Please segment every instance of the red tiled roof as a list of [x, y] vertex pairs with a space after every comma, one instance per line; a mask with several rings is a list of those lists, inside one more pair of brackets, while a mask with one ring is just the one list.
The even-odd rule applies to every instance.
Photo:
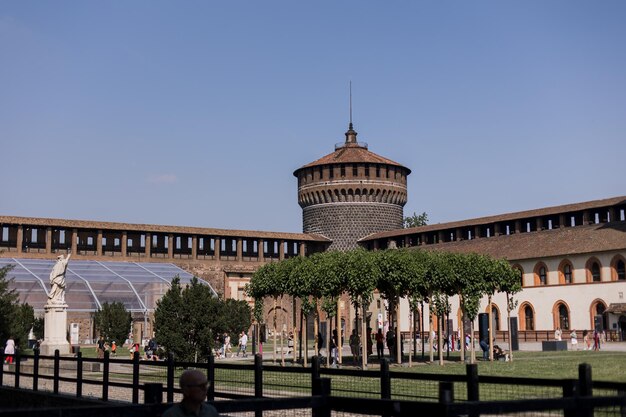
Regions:
[[250, 231], [194, 227], [138, 224], [76, 220], [24, 217], [8, 216], [0, 216], [0, 224], [13, 224], [34, 226], [91, 229], [123, 231], [154, 232], [163, 233], [191, 234], [230, 237], [248, 237], [274, 239], [283, 239], [316, 242], [331, 242], [328, 238], [320, 235], [300, 233], [287, 233], [260, 231]]
[[521, 233], [501, 236], [428, 245], [416, 247], [428, 250], [441, 250], [450, 252], [487, 254], [496, 258], [504, 258], [510, 261], [580, 254], [618, 250], [626, 250], [626, 221], [607, 223], [540, 231], [539, 232]]
[[465, 220], [428, 225], [424, 226], [377, 233], [365, 237], [360, 240], [362, 242], [379, 239], [444, 230], [483, 225], [542, 216], [547, 216], [571, 212], [575, 212], [603, 207], [626, 204], [626, 195], [617, 197], [572, 204], [530, 210], [498, 215]]
[[322, 165], [345, 163], [361, 163], [384, 164], [402, 167], [410, 173], [409, 169], [396, 162], [378, 155], [361, 146], [346, 144], [334, 152], [323, 157], [315, 161], [303, 166], [294, 172], [294, 175], [297, 176], [297, 172], [302, 169]]

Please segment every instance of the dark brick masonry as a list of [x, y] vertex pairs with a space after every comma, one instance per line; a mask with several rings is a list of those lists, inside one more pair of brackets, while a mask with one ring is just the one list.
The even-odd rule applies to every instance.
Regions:
[[403, 207], [393, 204], [371, 203], [337, 203], [333, 204], [316, 205], [303, 208], [303, 233], [314, 233], [321, 234], [333, 241], [329, 250], [348, 250], [356, 248], [358, 240], [372, 233], [402, 228], [403, 220]]

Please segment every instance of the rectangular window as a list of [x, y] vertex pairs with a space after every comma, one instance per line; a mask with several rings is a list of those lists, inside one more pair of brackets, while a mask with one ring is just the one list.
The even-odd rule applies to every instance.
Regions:
[[346, 173], [345, 170], [345, 166], [342, 165], [340, 169], [340, 175], [341, 177], [345, 177]]
[[380, 177], [380, 166], [378, 165], [376, 165], [376, 174], [375, 174], [377, 178]]
[[7, 240], [8, 242], [8, 226], [7, 228], [6, 226], [2, 228], [2, 241], [6, 242]]
[[334, 178], [334, 167], [330, 166], [329, 169], [329, 178], [332, 179]]
[[358, 175], [358, 167], [355, 163], [352, 168], [352, 175], [353, 177], [357, 177]]
[[365, 176], [368, 177], [370, 176], [370, 169], [369, 165], [366, 164], [365, 167]]

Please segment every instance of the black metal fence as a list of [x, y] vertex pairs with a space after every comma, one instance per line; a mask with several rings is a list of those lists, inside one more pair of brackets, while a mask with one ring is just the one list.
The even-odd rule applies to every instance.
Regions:
[[[436, 411], [438, 415], [501, 413], [517, 413], [523, 404], [535, 404], [528, 411], [542, 409], [558, 411], [558, 415], [579, 416], [581, 400], [592, 409], [609, 403], [616, 411], [606, 414], [625, 416], [626, 383], [592, 382], [590, 366], [580, 365], [578, 379], [550, 379], [479, 376], [477, 365], [467, 365], [465, 375], [438, 375], [390, 371], [388, 361], [382, 360], [380, 370], [353, 370], [321, 368], [318, 358], [314, 358], [310, 367], [285, 367], [263, 365], [261, 356], [255, 356], [254, 364], [215, 363], [212, 356], [202, 363], [176, 362], [171, 355], [166, 361], [139, 360], [138, 353], [131, 359], [112, 359], [106, 354], [104, 359], [84, 358], [79, 352], [76, 357], [44, 356], [36, 354], [16, 356], [15, 364], [5, 370], [0, 368], [0, 385], [11, 385], [18, 388], [84, 397], [122, 401], [134, 404], [164, 400], [169, 404], [178, 399], [177, 377], [186, 367], [204, 370], [210, 383], [208, 393], [208, 399], [266, 400], [254, 404], [275, 404], [270, 407], [295, 407], [307, 402], [288, 402], [289, 399], [310, 398], [324, 395], [323, 405], [338, 416], [342, 413], [400, 415], [416, 407]], [[231, 400], [223, 410], [235, 412]], [[304, 408], [315, 410], [311, 403]], [[320, 381], [327, 381], [327, 385], [319, 386]]]

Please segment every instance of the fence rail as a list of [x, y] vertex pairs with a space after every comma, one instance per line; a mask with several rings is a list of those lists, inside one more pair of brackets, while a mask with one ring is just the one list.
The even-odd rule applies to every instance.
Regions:
[[[319, 380], [328, 380], [330, 404], [335, 404], [336, 399], [343, 399], [343, 404], [352, 404], [362, 415], [381, 407], [403, 407], [410, 410], [416, 404], [441, 404], [443, 391], [445, 402], [454, 403], [449, 412], [465, 414], [479, 403], [504, 404], [511, 408], [515, 402], [580, 398], [626, 398], [626, 383], [593, 382], [589, 365], [580, 365], [578, 379], [552, 379], [479, 376], [477, 365], [467, 365], [465, 375], [444, 375], [398, 372], [390, 371], [388, 361], [382, 360], [380, 370], [350, 370], [321, 368], [319, 359], [315, 356], [310, 367], [283, 367], [276, 365], [263, 365], [261, 355], [255, 355], [253, 364], [216, 363], [211, 355], [205, 362], [176, 362], [171, 354], [165, 361], [140, 360], [137, 353], [133, 359], [112, 359], [106, 352], [104, 359], [83, 358], [80, 352], [74, 357], [61, 357], [57, 351], [54, 356], [32, 355], [16, 356], [15, 364], [6, 369], [0, 367], [0, 384], [67, 395], [96, 398], [104, 401], [117, 400], [135, 404], [146, 402], [155, 397], [154, 388], [156, 383], [168, 404], [179, 398], [180, 392], [174, 381], [184, 368], [202, 369], [210, 382], [208, 392], [208, 399], [274, 399], [305, 398], [319, 393]], [[570, 402], [556, 403], [560, 409], [571, 412]], [[370, 400], [381, 400], [372, 404], [361, 411], [363, 404], [370, 404]], [[625, 417], [624, 404], [618, 403], [618, 408]], [[333, 405], [335, 411], [342, 411], [340, 405]], [[540, 403], [544, 407], [549, 407], [550, 402]], [[0, 360], [5, 359], [0, 351]]]

